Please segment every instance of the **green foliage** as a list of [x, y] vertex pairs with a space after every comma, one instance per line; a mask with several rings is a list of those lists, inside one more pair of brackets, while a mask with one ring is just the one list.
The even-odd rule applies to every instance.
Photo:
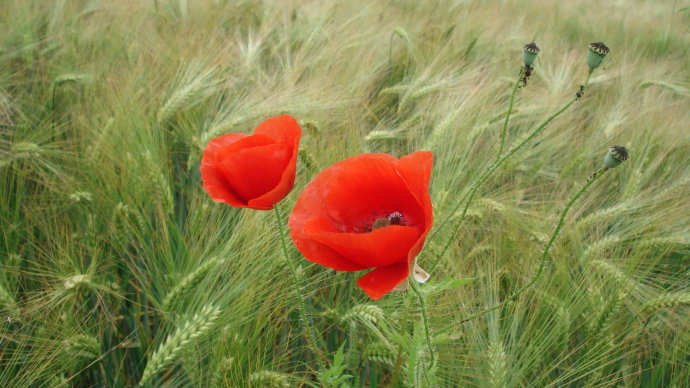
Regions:
[[319, 377], [320, 382], [326, 387], [339, 388], [348, 388], [349, 386], [347, 383], [353, 376], [346, 374], [345, 371], [348, 366], [345, 363], [345, 355], [344, 351], [345, 347], [345, 343], [343, 343], [335, 354], [330, 368], [324, 371]]
[[[600, 2], [504, 2], [501, 7], [479, 1], [297, 2], [156, 0], [138, 2], [9, 0], [0, 3], [0, 270], [0, 387], [97, 386], [301, 387], [325, 385], [336, 387], [580, 387], [682, 387], [690, 380], [689, 350], [690, 185], [688, 116], [690, 37], [687, 33], [688, 8], [668, 2], [613, 3], [602, 13]], [[272, 213], [237, 209], [213, 202], [200, 187], [200, 154], [209, 139], [227, 132], [248, 132], [267, 117], [285, 113], [296, 116], [304, 129], [295, 188], [281, 206], [287, 212], [306, 183], [322, 169], [343, 158], [363, 152], [385, 152], [400, 156], [423, 148], [435, 153], [431, 188], [436, 224], [416, 262], [432, 275], [419, 289], [426, 308], [433, 363], [417, 297], [410, 289], [372, 301], [354, 285], [359, 273], [334, 272], [303, 260], [291, 244], [287, 252], [298, 266], [306, 305], [326, 366], [319, 376], [315, 350], [304, 337], [292, 280], [280, 247]], [[581, 97], [479, 185], [467, 212], [453, 210], [495, 161], [503, 137], [507, 153], [574, 96], [587, 73], [587, 44], [602, 39], [612, 49]], [[593, 184], [570, 209], [538, 280], [509, 303], [471, 320], [465, 319], [499, 304], [535, 277], [540, 257], [568, 200], [598, 167], [611, 144], [629, 147], [631, 158]], [[522, 47], [535, 39], [542, 49], [527, 87], [517, 89], [513, 112], [502, 137], [511, 91], [522, 64]], [[451, 226], [465, 220], [456, 234]]]

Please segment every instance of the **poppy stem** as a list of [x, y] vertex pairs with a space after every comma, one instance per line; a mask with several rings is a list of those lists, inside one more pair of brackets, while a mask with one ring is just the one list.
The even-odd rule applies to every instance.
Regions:
[[430, 356], [430, 361], [428, 366], [427, 371], [430, 371], [433, 367], [435, 363], [435, 354], [432, 343], [429, 326], [426, 308], [423, 296], [419, 289], [415, 279], [413, 277], [408, 280], [411, 288], [418, 298], [424, 327], [426, 340]]
[[[591, 78], [592, 71], [589, 71], [584, 84], [580, 85], [579, 93], [569, 101], [532, 131], [524, 140], [514, 147], [506, 154], [492, 164], [480, 177], [472, 186], [469, 193], [460, 217], [452, 233], [440, 253], [435, 254], [435, 258], [430, 267], [430, 272], [432, 272], [451, 245], [455, 240], [454, 238], [458, 233], [466, 218], [467, 213], [476, 193], [481, 185], [502, 165], [512, 156], [516, 153], [526, 144], [539, 134], [547, 125], [566, 110], [574, 103], [580, 99]], [[463, 202], [459, 201], [457, 205], [451, 210], [438, 228], [442, 228], [458, 210]]]
[[[397, 387], [398, 383], [401, 366], [403, 359], [404, 345], [399, 343], [396, 359], [393, 370], [393, 374], [391, 378], [391, 382], [387, 387]], [[401, 325], [403, 330], [402, 329], [403, 334], [408, 332], [408, 321], [411, 305], [411, 298], [407, 297], [405, 299]]]
[[499, 147], [496, 158], [496, 162], [501, 158], [505, 144], [506, 135], [510, 117], [512, 112], [515, 99], [516, 93], [523, 78], [525, 74], [526, 67], [522, 67], [513, 88], [509, 104], [501, 134], [500, 142]]
[[508, 303], [515, 300], [518, 296], [535, 284], [543, 273], [548, 256], [549, 251], [560, 232], [565, 220], [567, 214], [575, 202], [586, 192], [589, 187], [607, 171], [607, 168], [602, 168], [590, 176], [585, 184], [570, 200], [562, 211], [558, 222], [551, 236], [544, 249], [540, 258], [539, 267], [536, 273], [528, 283], [514, 292], [502, 302], [490, 308], [480, 312], [460, 321], [460, 323], [465, 323], [504, 306]]
[[284, 226], [284, 219], [277, 204], [274, 207], [283, 253], [290, 269], [299, 305], [300, 316], [307, 341], [309, 342], [315, 354], [315, 359], [319, 375], [324, 371], [321, 352], [319, 351], [317, 338], [313, 329], [314, 323], [312, 318], [307, 313], [304, 294], [297, 263], [291, 260], [288, 250], [285, 235]]

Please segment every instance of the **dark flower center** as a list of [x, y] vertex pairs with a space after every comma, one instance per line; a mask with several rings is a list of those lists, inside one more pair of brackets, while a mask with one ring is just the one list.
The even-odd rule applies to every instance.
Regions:
[[378, 220], [377, 218], [372, 228], [372, 230], [380, 229], [381, 228], [391, 225], [391, 221], [387, 218], [379, 218]]
[[398, 225], [405, 226], [405, 219], [402, 213], [398, 211], [387, 213], [389, 212], [383, 212], [383, 214], [371, 214], [375, 217], [370, 221], [365, 222], [361, 228], [355, 228], [356, 231], [362, 233], [367, 233], [387, 226], [394, 225]]
[[404, 218], [403, 216], [400, 212], [396, 211], [386, 216], [389, 221], [391, 225], [404, 225]]

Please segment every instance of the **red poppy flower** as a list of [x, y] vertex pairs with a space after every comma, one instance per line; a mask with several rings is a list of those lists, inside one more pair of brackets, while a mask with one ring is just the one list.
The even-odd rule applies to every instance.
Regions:
[[299, 142], [301, 135], [301, 129], [296, 120], [288, 114], [267, 119], [255, 129], [254, 135], [235, 133], [219, 136], [210, 141], [203, 152], [200, 169], [204, 188], [215, 201], [226, 203], [232, 206], [265, 210], [269, 210], [289, 193], [294, 183]]
[[375, 268], [356, 282], [370, 297], [377, 300], [405, 281], [431, 227], [433, 219], [432, 208], [428, 187], [432, 164], [432, 152], [416, 152], [399, 159], [386, 154], [364, 154], [348, 158], [329, 167], [314, 178], [301, 194], [289, 219], [289, 226], [294, 243], [308, 260], [341, 271], [357, 271]]

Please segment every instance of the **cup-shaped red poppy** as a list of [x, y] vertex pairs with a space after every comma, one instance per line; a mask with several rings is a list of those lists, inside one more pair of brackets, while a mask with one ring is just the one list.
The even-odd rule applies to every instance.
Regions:
[[364, 154], [352, 157], [336, 163], [319, 174], [309, 183], [298, 199], [289, 219], [289, 226], [292, 238], [296, 246], [308, 260], [341, 271], [358, 271], [374, 268], [356, 282], [371, 298], [378, 299], [405, 281], [432, 225], [433, 218], [432, 207], [428, 187], [432, 166], [432, 153], [424, 151], [413, 153], [399, 159], [387, 154]]
[[296, 120], [288, 115], [268, 118], [256, 128], [253, 135], [234, 133], [222, 135], [210, 141], [203, 152], [200, 169], [204, 188], [215, 201], [224, 203], [237, 207], [251, 208], [259, 210], [269, 210], [289, 193], [294, 183], [299, 142], [301, 135], [301, 129]]

